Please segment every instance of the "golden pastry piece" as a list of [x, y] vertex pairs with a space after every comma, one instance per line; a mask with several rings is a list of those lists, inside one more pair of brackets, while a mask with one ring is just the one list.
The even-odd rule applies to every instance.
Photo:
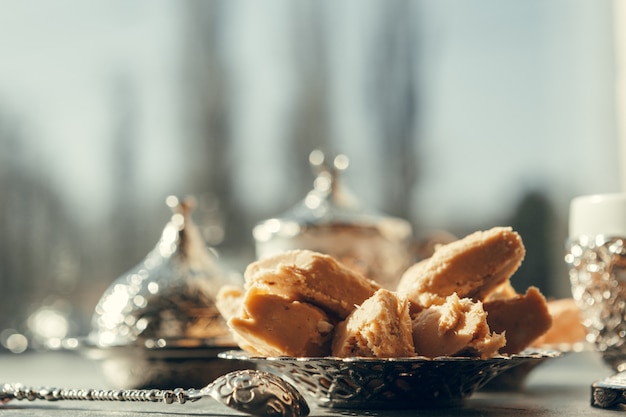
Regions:
[[488, 294], [484, 297], [481, 301], [485, 302], [500, 299], [506, 299], [516, 297], [518, 294], [512, 285], [510, 280], [506, 280], [501, 284], [496, 287]]
[[507, 354], [516, 353], [531, 345], [533, 341], [544, 343], [546, 333], [556, 313], [549, 314], [545, 298], [537, 288], [532, 287], [524, 294], [517, 294], [509, 280], [525, 257], [525, 249], [520, 236], [509, 227], [497, 227], [489, 230], [476, 232], [456, 241], [440, 246], [430, 258], [416, 264], [405, 272], [395, 292], [386, 289], [330, 256], [308, 250], [292, 250], [251, 263], [244, 273], [245, 282], [243, 288], [225, 287], [220, 290], [216, 304], [227, 321], [241, 349], [264, 356], [316, 356], [361, 357], [460, 356], [464, 355], [488, 358], [500, 353]]
[[564, 299], [549, 300], [547, 304], [549, 313], [552, 318], [552, 324], [548, 331], [537, 339], [531, 345], [537, 347], [548, 346], [569, 345], [584, 342], [586, 337], [586, 330], [582, 323], [581, 312], [574, 299], [570, 298], [562, 298]]
[[243, 300], [241, 315], [232, 317], [228, 320], [228, 324], [237, 336], [237, 341], [242, 349], [258, 354], [268, 356], [292, 356], [315, 357], [329, 355], [333, 326], [328, 317], [321, 309], [306, 303], [287, 299], [279, 295], [269, 293], [255, 286], [247, 291]]
[[412, 336], [411, 319], [409, 315], [408, 300], [400, 299], [393, 293], [384, 289], [377, 291], [374, 295], [366, 300], [349, 315], [346, 320], [338, 324], [335, 329], [335, 333], [332, 344], [332, 355], [339, 357], [357, 357], [355, 356], [384, 358], [397, 357], [408, 357], [415, 356]]
[[354, 308], [372, 295], [380, 288], [378, 284], [355, 271], [346, 267], [330, 256], [307, 250], [293, 250], [254, 262], [247, 267], [244, 274], [246, 288], [257, 287], [265, 288], [267, 292], [279, 295], [289, 300], [308, 302], [343, 320], [347, 317]]
[[244, 297], [245, 293], [242, 287], [231, 285], [224, 285], [219, 290], [216, 297], [216, 306], [222, 316], [225, 320], [229, 320], [232, 317], [240, 314], [241, 312]]
[[487, 316], [480, 301], [475, 302], [468, 298], [460, 298], [455, 294], [451, 294], [441, 305], [432, 305], [418, 313], [413, 319], [412, 324], [413, 338], [415, 350], [418, 355], [430, 357], [467, 355], [488, 358], [496, 354], [508, 342], [504, 334], [492, 333], [487, 322]]
[[398, 293], [410, 299], [412, 314], [433, 304], [440, 304], [445, 297], [455, 293], [461, 298], [481, 299], [507, 280], [517, 270], [525, 255], [525, 249], [520, 236], [509, 227], [498, 227], [485, 231], [478, 231], [456, 241], [439, 247], [432, 256], [410, 267], [403, 275], [397, 287]]
[[498, 332], [505, 332], [507, 343], [499, 352], [509, 354], [518, 353], [527, 347], [536, 339], [545, 333], [551, 327], [552, 321], [545, 298], [536, 287], [529, 287], [526, 293], [512, 298], [489, 301], [484, 303], [484, 309], [488, 313], [487, 322], [492, 330]]

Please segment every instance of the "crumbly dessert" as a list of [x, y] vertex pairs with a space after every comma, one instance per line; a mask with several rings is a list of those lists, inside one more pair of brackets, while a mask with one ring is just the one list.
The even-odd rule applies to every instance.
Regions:
[[339, 357], [355, 357], [359, 356], [384, 358], [395, 357], [410, 357], [415, 356], [415, 350], [413, 344], [411, 321], [409, 314], [408, 301], [397, 297], [394, 293], [385, 289], [380, 289], [371, 297], [364, 301], [362, 305], [354, 309], [347, 318], [336, 326], [335, 333], [332, 343], [332, 355]]
[[525, 294], [506, 299], [500, 299], [484, 302], [484, 309], [488, 312], [487, 322], [492, 330], [498, 332], [506, 332], [507, 345], [501, 348], [500, 353], [511, 354], [518, 353], [527, 347], [536, 339], [548, 331], [552, 323], [552, 318], [548, 310], [546, 299], [536, 287], [529, 287]]
[[326, 356], [330, 350], [333, 325], [324, 311], [310, 304], [285, 298], [279, 295], [269, 293], [260, 287], [252, 287], [246, 292], [242, 305], [241, 314], [230, 318], [227, 323], [236, 333], [241, 347], [257, 354], [268, 356], [299, 356], [306, 357]]
[[328, 255], [306, 250], [294, 250], [253, 262], [246, 268], [244, 288], [223, 287], [218, 296], [217, 305], [242, 349], [264, 356], [409, 357], [419, 355], [428, 357], [447, 356], [472, 356], [488, 358], [500, 353], [517, 353], [542, 336], [549, 328], [554, 316], [548, 312], [546, 300], [537, 288], [531, 288], [524, 294], [517, 294], [509, 280], [525, 256], [525, 249], [520, 236], [509, 227], [499, 227], [474, 233], [462, 239], [440, 246], [431, 257], [414, 265], [405, 272], [395, 292], [386, 289]]
[[508, 342], [503, 333], [492, 333], [487, 321], [487, 316], [480, 301], [474, 301], [468, 298], [461, 298], [455, 292], [439, 305], [432, 305], [418, 313], [413, 319], [412, 324], [413, 340], [416, 354], [429, 357], [466, 355], [487, 358], [496, 354]]
[[570, 298], [562, 298], [564, 299], [549, 300], [547, 303], [549, 313], [552, 318], [552, 325], [547, 332], [532, 342], [532, 346], [538, 347], [545, 346], [572, 345], [576, 343], [584, 342], [586, 337], [586, 330], [582, 323], [582, 319], [581, 312], [574, 299]]
[[498, 227], [485, 231], [478, 231], [456, 241], [439, 247], [431, 257], [415, 264], [404, 273], [397, 287], [398, 293], [410, 298], [412, 314], [433, 304], [440, 304], [445, 297], [455, 293], [461, 298], [481, 299], [507, 280], [517, 270], [525, 255], [525, 249], [520, 236], [509, 227]]
[[219, 290], [216, 297], [216, 306], [222, 316], [227, 320], [237, 315], [241, 314], [243, 301], [245, 293], [242, 287], [231, 285], [224, 285]]
[[513, 287], [510, 281], [511, 280], [507, 280], [501, 284], [493, 289], [493, 291], [488, 294], [483, 298], [483, 302], [491, 301], [500, 299], [504, 299], [516, 297], [518, 294], [514, 287]]
[[281, 296], [287, 299], [308, 302], [343, 320], [351, 313], [354, 308], [375, 293], [380, 287], [377, 283], [364, 277], [359, 273], [343, 265], [331, 256], [307, 250], [293, 250], [254, 262], [247, 267], [244, 273], [245, 284], [246, 288], [257, 287], [265, 288], [267, 292]]

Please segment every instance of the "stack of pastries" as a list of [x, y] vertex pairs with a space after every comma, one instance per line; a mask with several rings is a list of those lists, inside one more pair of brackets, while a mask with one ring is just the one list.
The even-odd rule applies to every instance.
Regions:
[[480, 231], [438, 248], [432, 256], [410, 267], [400, 279], [395, 291], [387, 290], [328, 255], [306, 250], [293, 250], [251, 263], [244, 271], [244, 287], [225, 286], [218, 294], [217, 307], [225, 318], [239, 346], [250, 353], [263, 356], [333, 357], [405, 357], [472, 356], [488, 358], [498, 354], [515, 354], [533, 344], [552, 329], [553, 319], [547, 300], [536, 287], [531, 287], [523, 294], [518, 294], [509, 281], [526, 255], [521, 237], [509, 227], [497, 227], [486, 231]]

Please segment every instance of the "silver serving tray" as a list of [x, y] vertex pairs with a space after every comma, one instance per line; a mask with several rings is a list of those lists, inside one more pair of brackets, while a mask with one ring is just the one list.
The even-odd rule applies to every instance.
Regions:
[[132, 344], [107, 346], [91, 342], [87, 339], [74, 339], [65, 342], [62, 349], [78, 352], [85, 357], [98, 362], [105, 378], [112, 387], [129, 389], [148, 388], [170, 389], [175, 388], [195, 388], [202, 387], [215, 378], [231, 371], [250, 367], [249, 364], [237, 361], [230, 362], [219, 359], [218, 354], [235, 347], [231, 344], [222, 344], [222, 340], [206, 339], [152, 339]]
[[315, 404], [323, 407], [349, 409], [413, 409], [450, 407], [457, 406], [492, 379], [503, 372], [523, 364], [542, 361], [560, 356], [560, 352], [556, 350], [545, 350], [529, 349], [519, 354], [482, 359], [473, 357], [443, 357], [431, 358], [421, 357], [381, 359], [377, 358], [338, 358], [268, 357], [252, 356], [240, 350], [228, 351], [217, 354], [221, 358], [253, 363], [258, 369], [274, 373], [290, 381]]

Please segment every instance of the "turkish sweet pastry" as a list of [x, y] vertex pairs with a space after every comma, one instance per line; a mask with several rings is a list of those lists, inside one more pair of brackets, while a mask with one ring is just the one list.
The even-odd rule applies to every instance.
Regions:
[[456, 241], [440, 246], [430, 258], [416, 264], [404, 273], [396, 291], [385, 289], [330, 256], [307, 250], [292, 250], [251, 263], [245, 270], [243, 288], [223, 288], [218, 295], [217, 304], [241, 348], [256, 354], [271, 356], [403, 357], [472, 356], [486, 358], [499, 354], [517, 353], [545, 334], [551, 327], [555, 314], [549, 314], [546, 300], [538, 289], [532, 287], [524, 294], [518, 294], [509, 281], [524, 258], [525, 249], [520, 236], [509, 227], [497, 227], [486, 231], [476, 232]]
[[216, 306], [223, 318], [227, 320], [240, 314], [243, 303], [243, 299], [245, 294], [243, 288], [235, 285], [225, 285], [220, 288], [216, 297]]
[[500, 299], [505, 299], [514, 297], [518, 295], [517, 291], [515, 289], [511, 284], [510, 280], [506, 280], [506, 281], [494, 288], [492, 292], [485, 296], [483, 300], [484, 302]]
[[261, 355], [272, 356], [326, 356], [329, 352], [333, 326], [326, 313], [319, 308], [307, 303], [288, 299], [276, 294], [272, 294], [259, 287], [253, 287], [246, 292], [242, 305], [241, 314], [230, 318], [228, 323], [238, 336], [238, 343], [247, 350]]
[[486, 231], [478, 231], [456, 241], [439, 247], [431, 257], [415, 264], [404, 273], [397, 287], [397, 291], [411, 300], [411, 311], [414, 313], [433, 304], [440, 304], [445, 297], [455, 293], [461, 298], [471, 298], [480, 300], [509, 279], [518, 268], [525, 255], [525, 249], [520, 236], [509, 227], [497, 227]]
[[581, 312], [574, 299], [570, 298], [550, 300], [547, 303], [549, 313], [552, 318], [552, 325], [544, 334], [532, 342], [532, 346], [540, 347], [545, 346], [572, 345], [579, 343], [584, 342], [586, 337], [586, 330], [582, 323]]
[[412, 336], [412, 328], [407, 299], [398, 298], [394, 293], [385, 289], [381, 289], [354, 309], [346, 319], [337, 325], [332, 343], [332, 355], [338, 357], [353, 357], [358, 356], [383, 358], [396, 357], [410, 357], [416, 355]]
[[459, 298], [457, 293], [447, 296], [443, 304], [433, 305], [421, 311], [415, 315], [412, 324], [414, 346], [417, 354], [429, 357], [466, 355], [487, 358], [493, 356], [508, 342], [503, 333], [492, 332], [487, 321], [487, 316], [480, 301], [474, 301], [468, 298]]
[[545, 297], [541, 293], [536, 287], [529, 287], [525, 294], [518, 294], [510, 298], [504, 298], [484, 302], [484, 309], [488, 312], [487, 322], [493, 331], [506, 333], [507, 343], [500, 349], [500, 353], [511, 354], [518, 353], [528, 346], [536, 339], [548, 331], [552, 324], [552, 320]]
[[380, 287], [377, 283], [364, 277], [359, 273], [343, 265], [331, 256], [307, 250], [292, 250], [251, 263], [244, 272], [245, 288], [258, 287], [266, 288], [268, 292], [282, 296], [288, 299], [309, 302], [342, 319], [346, 318], [354, 308], [375, 293]]

